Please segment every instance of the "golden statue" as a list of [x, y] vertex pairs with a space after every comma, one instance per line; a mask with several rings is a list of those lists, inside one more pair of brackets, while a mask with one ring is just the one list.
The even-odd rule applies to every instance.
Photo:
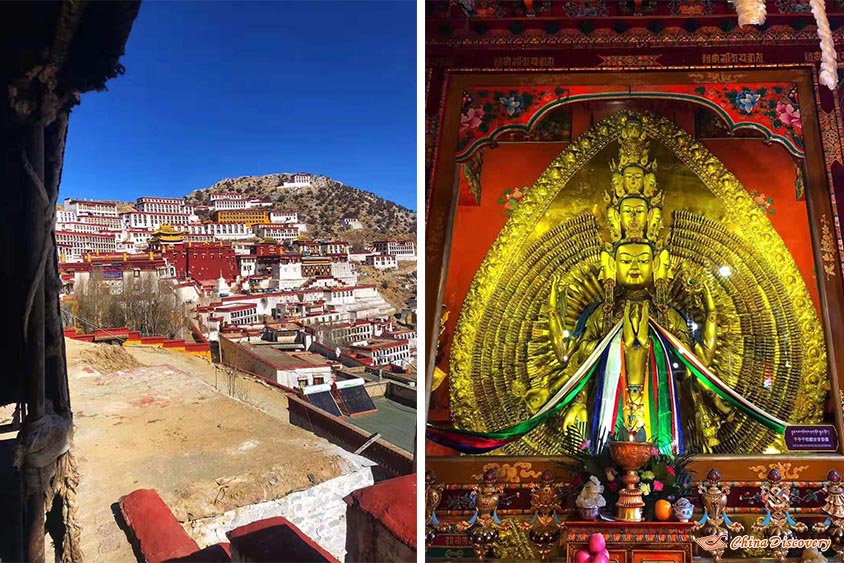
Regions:
[[[451, 410], [459, 432], [430, 428], [428, 437], [466, 452], [479, 453], [499, 448], [516, 455], [554, 455], [580, 447], [586, 439], [595, 450], [614, 437], [653, 441], [662, 452], [770, 452], [782, 447], [781, 435], [787, 423], [818, 423], [822, 414], [826, 361], [821, 329], [806, 287], [783, 241], [737, 180], [702, 146], [663, 117], [621, 111], [594, 126], [569, 146], [537, 181], [503, 229], [475, 276], [457, 323], [450, 362]], [[649, 155], [653, 147], [662, 151], [660, 159], [677, 160], [685, 176], [657, 176], [657, 160]], [[609, 175], [584, 165], [598, 156], [611, 156]], [[567, 202], [564, 195], [571, 183], [579, 186]], [[685, 181], [685, 191], [673, 187]]]
[[[729, 416], [733, 409], [723, 396], [702, 387], [689, 370], [675, 375], [671, 363], [676, 364], [670, 346], [660, 345], [659, 325], [671, 333], [707, 367], [712, 363], [717, 344], [717, 306], [705, 278], [682, 288], [668, 285], [678, 279], [663, 237], [662, 208], [664, 192], [657, 187], [656, 162], [648, 157], [648, 139], [638, 119], [628, 119], [621, 131], [618, 163], [612, 162], [612, 188], [604, 194], [606, 224], [599, 268], [581, 272], [597, 277], [588, 284], [579, 279], [575, 285], [566, 273], [554, 275], [548, 301], [548, 336], [554, 356], [562, 369], [550, 374], [545, 385], [531, 389], [524, 396], [529, 410], [538, 411], [569, 381], [575, 370], [572, 366], [582, 367], [603, 341], [608, 347], [603, 373], [597, 376], [592, 434], [596, 447], [622, 428], [634, 436], [644, 430], [642, 438], [654, 441], [663, 451], [677, 453], [683, 450], [681, 412], [678, 388], [687, 389], [688, 406], [694, 405], [693, 443], [698, 451], [710, 453], [719, 443], [716, 433], [715, 415]], [[703, 328], [698, 335], [692, 331], [691, 314], [685, 315], [666, 301], [669, 291], [681, 292], [685, 290], [702, 305]], [[579, 424], [587, 424], [587, 388], [583, 388], [563, 414], [563, 431]], [[588, 287], [597, 288], [600, 283], [603, 294], [591, 295], [591, 304], [584, 309], [569, 306], [572, 293], [588, 294]]]

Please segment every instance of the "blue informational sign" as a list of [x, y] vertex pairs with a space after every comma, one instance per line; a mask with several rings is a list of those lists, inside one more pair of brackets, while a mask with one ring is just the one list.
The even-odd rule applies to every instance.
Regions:
[[834, 452], [838, 450], [839, 444], [837, 432], [835, 427], [831, 425], [796, 425], [786, 427], [784, 435], [786, 447], [790, 451]]

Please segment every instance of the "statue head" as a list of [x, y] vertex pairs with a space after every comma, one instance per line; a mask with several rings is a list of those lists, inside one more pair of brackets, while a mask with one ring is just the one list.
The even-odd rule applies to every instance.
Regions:
[[625, 167], [622, 173], [624, 194], [639, 194], [643, 192], [645, 172], [641, 166], [633, 165]]
[[649, 157], [649, 142], [643, 121], [634, 114], [627, 118], [619, 133], [619, 147], [618, 160], [611, 160], [611, 188], [603, 197], [606, 204], [606, 223], [607, 235], [604, 239], [616, 244], [625, 239], [657, 242], [662, 227], [661, 214], [663, 193], [657, 185], [656, 174], [657, 162]]
[[[621, 231], [626, 238], [643, 238], [645, 228], [649, 222], [649, 203], [645, 198], [637, 196], [629, 196], [620, 200], [618, 207], [619, 220]], [[636, 169], [630, 166], [627, 170]], [[641, 181], [641, 174], [638, 179]], [[638, 169], [640, 173], [642, 169]]]
[[629, 289], [644, 289], [653, 285], [655, 260], [654, 251], [650, 244], [643, 242], [623, 242], [615, 249], [615, 259], [616, 281], [619, 286]]

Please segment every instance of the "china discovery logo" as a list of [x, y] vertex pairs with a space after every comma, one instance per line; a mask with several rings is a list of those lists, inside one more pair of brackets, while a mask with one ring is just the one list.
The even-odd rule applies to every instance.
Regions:
[[699, 538], [694, 538], [695, 541], [704, 551], [711, 552], [719, 550], [725, 550], [728, 546], [727, 541], [727, 533], [719, 535], [715, 534]]
[[771, 549], [816, 548], [823, 552], [828, 550], [831, 546], [831, 539], [801, 539], [785, 536], [772, 536], [768, 538], [756, 538], [746, 535], [735, 536], [727, 545], [728, 534], [721, 533], [694, 539], [697, 544], [704, 550], [708, 552], [723, 551], [729, 547], [730, 550], [759, 549]]

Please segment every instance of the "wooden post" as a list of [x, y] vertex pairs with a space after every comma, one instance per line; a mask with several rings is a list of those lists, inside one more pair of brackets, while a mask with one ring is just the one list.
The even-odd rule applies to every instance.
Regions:
[[[43, 417], [45, 413], [45, 322], [44, 275], [41, 271], [32, 282], [35, 291], [26, 334], [26, 354], [28, 365], [26, 381], [28, 412], [27, 418], [31, 421]], [[42, 490], [30, 490], [26, 488], [27, 561], [34, 563], [45, 563], [45, 498]], [[27, 272], [37, 272], [45, 234], [44, 202], [38, 196], [36, 187], [30, 181], [28, 190], [27, 219], [28, 229], [26, 242], [28, 249]], [[38, 178], [43, 182], [44, 178], [44, 129], [41, 123], [37, 122], [31, 126], [27, 136], [25, 152]], [[25, 476], [27, 468], [23, 468]]]

